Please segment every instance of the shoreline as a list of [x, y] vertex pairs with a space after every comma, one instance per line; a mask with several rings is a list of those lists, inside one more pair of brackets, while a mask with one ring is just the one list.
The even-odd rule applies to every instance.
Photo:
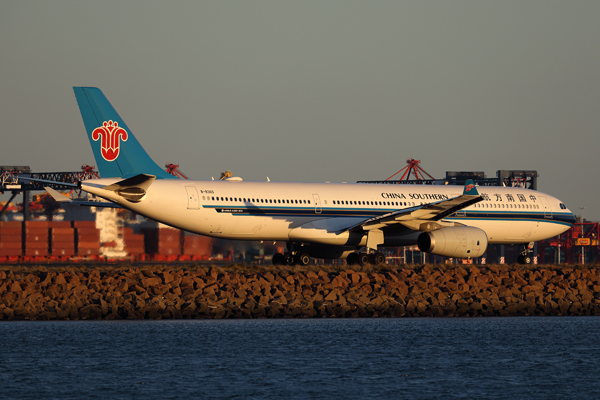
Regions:
[[70, 266], [0, 266], [0, 320], [172, 319], [269, 318], [317, 318], [422, 317], [462, 317], [548, 315], [600, 315], [600, 266], [510, 265], [463, 266], [457, 265], [367, 266], [363, 268], [352, 268], [345, 265], [316, 265], [301, 267], [259, 266], [250, 265], [204, 266], [151, 265], [140, 267], [117, 265], [87, 267]]

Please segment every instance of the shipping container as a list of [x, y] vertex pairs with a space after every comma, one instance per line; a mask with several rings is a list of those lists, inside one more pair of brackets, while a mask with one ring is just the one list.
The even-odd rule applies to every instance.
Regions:
[[20, 240], [19, 241], [7, 242], [0, 242], [0, 249], [22, 249], [22, 244]]
[[20, 230], [14, 229], [0, 229], [0, 242], [14, 242], [16, 241], [21, 242], [22, 240], [22, 233]]
[[69, 221], [48, 221], [48, 227], [51, 228], [57, 229], [66, 228], [71, 228], [71, 222]]
[[22, 229], [23, 223], [19, 221], [0, 221], [0, 229], [5, 229], [3, 228], [10, 229]]
[[100, 254], [100, 250], [99, 246], [97, 247], [92, 248], [80, 247], [78, 248], [76, 254], [79, 256], [89, 256], [94, 255], [96, 256]]
[[30, 233], [26, 233], [24, 236], [24, 240], [27, 242], [48, 242], [49, 240], [49, 232], [47, 229], [44, 233], [44, 231], [39, 231], [39, 233], [36, 229], [36, 232]]
[[41, 228], [48, 228], [51, 226], [50, 225], [49, 221], [27, 221], [23, 222], [25, 228], [34, 228], [32, 229]]
[[96, 229], [96, 222], [94, 221], [72, 221], [72, 226], [73, 228], [90, 229]]
[[53, 244], [56, 242], [69, 242], [73, 243], [75, 242], [74, 235], [64, 234], [56, 234], [51, 236], [51, 243]]
[[48, 249], [49, 247], [49, 242], [47, 241], [25, 241], [24, 244], [24, 248], [27, 249], [40, 249], [44, 248]]
[[18, 256], [22, 255], [22, 248], [18, 248], [12, 249], [9, 248], [5, 249], [0, 248], [0, 257], [7, 257]]
[[100, 248], [100, 243], [94, 242], [80, 242], [77, 244], [77, 248], [80, 249], [89, 249]]
[[75, 251], [74, 248], [65, 249], [61, 248], [59, 249], [55, 249], [53, 248], [51, 252], [51, 255], [56, 256], [70, 257], [75, 255]]
[[49, 255], [48, 249], [46, 247], [45, 249], [39, 248], [28, 248], [30, 249], [25, 249], [25, 250], [24, 254], [27, 256], [45, 256]]
[[144, 236], [145, 234], [146, 252], [152, 255], [178, 255], [182, 254], [182, 231], [177, 229], [167, 228], [147, 228], [143, 230]]
[[212, 254], [212, 238], [204, 236], [198, 235], [184, 235], [183, 254], [185, 255], [208, 256]]

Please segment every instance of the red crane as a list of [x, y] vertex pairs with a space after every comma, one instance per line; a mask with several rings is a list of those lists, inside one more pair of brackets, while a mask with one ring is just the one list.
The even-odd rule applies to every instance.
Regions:
[[81, 169], [83, 170], [77, 175], [76, 180], [80, 181], [97, 178], [98, 180], [100, 177], [99, 173], [95, 170], [95, 166], [91, 166], [86, 164], [82, 164]]
[[178, 170], [179, 166], [177, 163], [177, 165], [172, 163], [167, 163], [165, 166], [167, 172], [172, 175], [175, 176], [179, 177], [181, 179], [188, 179], [182, 172]]
[[418, 180], [424, 180], [425, 178], [423, 174], [427, 175], [430, 179], [435, 180], [435, 178], [422, 169], [419, 165], [421, 161], [411, 158], [406, 161], [408, 165], [397, 172], [385, 180], [387, 181], [400, 173], [404, 171], [404, 173], [400, 179], [400, 181], [404, 180], [408, 181], [412, 172], [414, 177]]

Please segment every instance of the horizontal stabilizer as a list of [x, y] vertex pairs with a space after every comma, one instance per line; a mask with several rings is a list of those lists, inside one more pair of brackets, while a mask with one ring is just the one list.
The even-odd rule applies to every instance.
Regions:
[[54, 189], [53, 189], [49, 187], [44, 187], [44, 188], [53, 198], [53, 199], [59, 203], [66, 202], [72, 202], [72, 200], [62, 194]]
[[117, 204], [109, 202], [92, 201], [82, 200], [74, 200], [69, 198], [65, 196], [59, 192], [49, 187], [43, 188], [53, 197], [55, 201], [62, 205], [67, 204], [74, 206], [98, 207], [109, 208], [123, 208]]
[[103, 187], [104, 190], [118, 191], [119, 189], [126, 188], [136, 187], [141, 189], [146, 190], [150, 185], [157, 177], [153, 175], [144, 174], [140, 174], [129, 178], [128, 178], [110, 185]]
[[44, 183], [48, 184], [52, 184], [76, 188], [80, 188], [79, 184], [67, 182], [54, 181], [35, 178], [33, 178], [26, 176], [24, 176], [19, 178], [24, 181], [31, 181]]

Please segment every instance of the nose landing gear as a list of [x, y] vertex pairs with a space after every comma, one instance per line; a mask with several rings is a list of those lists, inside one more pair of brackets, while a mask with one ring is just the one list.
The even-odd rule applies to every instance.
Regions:
[[525, 245], [522, 245], [522, 249], [520, 254], [517, 259], [518, 264], [532, 264], [533, 262], [533, 258], [531, 254], [534, 245], [534, 241], [529, 243]]

